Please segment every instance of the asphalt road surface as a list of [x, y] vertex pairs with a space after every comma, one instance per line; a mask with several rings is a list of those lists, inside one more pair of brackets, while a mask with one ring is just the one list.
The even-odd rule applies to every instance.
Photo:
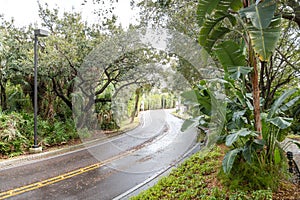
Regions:
[[196, 131], [192, 130], [185, 132], [179, 132], [183, 121], [173, 116], [166, 110], [144, 111], [141, 116], [141, 125], [135, 129], [118, 136], [108, 139], [82, 149], [51, 157], [36, 160], [32, 162], [21, 164], [0, 170], [0, 199], [68, 199], [72, 200], [79, 199], [104, 199], [112, 199], [118, 197], [122, 198], [122, 194], [130, 193], [129, 191], [153, 177], [178, 162], [186, 152], [190, 150], [195, 144], [196, 138]]

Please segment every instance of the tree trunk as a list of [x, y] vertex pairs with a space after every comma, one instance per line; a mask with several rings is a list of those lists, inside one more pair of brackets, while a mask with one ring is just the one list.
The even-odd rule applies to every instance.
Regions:
[[7, 102], [6, 89], [4, 85], [7, 83], [2, 83], [0, 84], [1, 90], [1, 105], [2, 111], [8, 110], [7, 109]]
[[134, 109], [131, 115], [131, 123], [135, 122], [134, 121], [134, 119], [138, 112], [138, 105], [140, 97], [140, 88], [137, 88], [135, 94], [136, 92], [135, 104]]
[[266, 66], [266, 62], [261, 62], [260, 78], [259, 82], [260, 88], [259, 86], [261, 93], [261, 97], [265, 99], [266, 99], [266, 90], [264, 81], [265, 77], [264, 77], [266, 69], [264, 69], [268, 66]]
[[254, 112], [254, 115], [255, 129], [259, 134], [258, 139], [262, 139], [262, 125], [260, 111], [260, 99], [259, 80], [259, 75], [257, 63], [254, 50], [252, 49], [252, 45], [250, 41], [249, 43], [249, 58], [250, 64], [253, 68], [252, 77], [251, 76], [252, 82], [252, 88]]
[[57, 81], [53, 78], [52, 77], [53, 89], [54, 91], [57, 96], [70, 108], [71, 111], [72, 109], [72, 101], [70, 97], [65, 95], [62, 90], [63, 90]]

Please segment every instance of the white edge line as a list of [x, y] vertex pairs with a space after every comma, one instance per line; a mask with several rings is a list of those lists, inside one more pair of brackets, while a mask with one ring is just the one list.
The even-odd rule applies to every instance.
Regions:
[[150, 177], [141, 183], [130, 189], [114, 198], [112, 199], [115, 200], [119, 200], [125, 197], [142, 187], [153, 180], [158, 177], [162, 174], [170, 169], [181, 162], [181, 161], [197, 147], [198, 147], [199, 143], [196, 143], [193, 147], [178, 159], [176, 163], [172, 164], [171, 164], [168, 166], [159, 171], [155, 174]]

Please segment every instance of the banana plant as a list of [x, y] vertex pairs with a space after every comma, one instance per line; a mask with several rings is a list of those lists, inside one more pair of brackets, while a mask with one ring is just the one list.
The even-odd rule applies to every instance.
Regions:
[[297, 89], [289, 89], [284, 92], [273, 104], [269, 112], [267, 113], [262, 113], [263, 135], [267, 143], [267, 150], [266, 155], [270, 162], [274, 159], [281, 160], [277, 152], [281, 150], [279, 143], [285, 139], [288, 133], [288, 129], [287, 128], [291, 126], [294, 118], [286, 117], [284, 112], [288, 111], [295, 104], [300, 101], [300, 96], [297, 96], [291, 99], [290, 101], [286, 102], [291, 96], [297, 92]]
[[264, 145], [264, 142], [259, 140], [255, 139], [257, 137], [257, 133], [254, 131], [249, 130], [245, 128], [242, 129], [233, 131], [233, 132], [226, 137], [226, 146], [231, 147], [231, 146], [236, 147], [231, 150], [227, 152], [222, 162], [223, 171], [226, 173], [230, 172], [237, 157], [238, 156], [239, 156], [248, 162], [251, 163], [255, 152], [262, 149]]
[[275, 16], [276, 2], [272, 0], [266, 0], [261, 3], [257, 4], [253, 4], [250, 6], [240, 10], [239, 13], [242, 18], [250, 19], [251, 23], [246, 23], [247, 31], [249, 34], [252, 45], [256, 53], [261, 61], [268, 61], [270, 57], [274, 51], [278, 40], [280, 35], [280, 30], [281, 16]]
[[[260, 114], [260, 96], [259, 92], [257, 59], [267, 62], [274, 51], [280, 35], [281, 16], [275, 16], [276, 4], [273, 0], [268, 0], [263, 1], [250, 5], [243, 5], [240, 0], [214, 0], [210, 1], [204, 0], [200, 0], [198, 7], [198, 12], [199, 24], [201, 27], [199, 35], [199, 42], [207, 52], [213, 55], [217, 52], [219, 60], [224, 68], [225, 74], [230, 74], [235, 80], [244, 73], [245, 74], [251, 71], [253, 92], [253, 101], [255, 124], [256, 131], [262, 133], [262, 128]], [[242, 42], [239, 42], [247, 49], [247, 53], [243, 55], [240, 51], [231, 51], [230, 48], [235, 48], [235, 46], [230, 46], [231, 42], [226, 41], [226, 35], [233, 33], [238, 33], [240, 38], [244, 38]], [[262, 139], [262, 135], [260, 133], [258, 138]]]
[[254, 131], [247, 128], [243, 128], [239, 130], [233, 130], [226, 138], [225, 145], [231, 148], [227, 153], [224, 158], [222, 164], [223, 170], [225, 173], [229, 173], [233, 167], [235, 159], [242, 159], [248, 162], [248, 163], [252, 163], [255, 158], [257, 158], [257, 154], [260, 153], [265, 156], [267, 164], [279, 164], [282, 159], [282, 154], [280, 153], [282, 150], [279, 143], [285, 138], [286, 134], [285, 130], [291, 126], [292, 118], [283, 117], [281, 116], [283, 111], [286, 111], [291, 108], [296, 103], [300, 101], [300, 97], [298, 96], [287, 102], [286, 102], [298, 89], [292, 89], [284, 92], [273, 104], [269, 112], [267, 113], [262, 113], [263, 129], [263, 134], [265, 139], [261, 140], [256, 139], [258, 133]]
[[237, 11], [242, 6], [239, 0], [212, 0], [214, 1], [199, 0], [198, 13], [199, 24], [201, 28], [199, 35], [199, 42], [201, 46], [202, 46], [210, 53], [218, 40], [223, 38], [226, 34], [230, 32], [230, 30], [227, 25], [224, 21], [228, 21], [233, 27], [236, 23], [236, 20], [234, 16], [227, 11], [230, 9]]
[[208, 128], [208, 122], [210, 121], [211, 117], [212, 109], [212, 105], [211, 103], [213, 94], [206, 86], [206, 81], [203, 80], [198, 86], [198, 87], [192, 90], [184, 92], [181, 95], [185, 101], [183, 102], [189, 106], [189, 114], [192, 118], [185, 120], [182, 126], [181, 131], [184, 131], [191, 127], [197, 127], [201, 129], [205, 129]]
[[[267, 61], [274, 50], [280, 35], [280, 28], [281, 16], [275, 16], [276, 4], [273, 0], [266, 0], [258, 4], [253, 4], [246, 8], [242, 8], [242, 4], [240, 0], [214, 0], [210, 1], [204, 0], [200, 0], [198, 7], [198, 14], [199, 24], [201, 28], [199, 35], [199, 42], [209, 53], [213, 50], [218, 41], [221, 41], [226, 34], [234, 31], [233, 26], [237, 25], [237, 21], [242, 22], [241, 26], [245, 27], [245, 32], [250, 35], [250, 39], [254, 48], [255, 52], [261, 60]], [[237, 16], [234, 11], [239, 11]], [[240, 36], [244, 37], [242, 31]], [[250, 19], [250, 23], [249, 20], [241, 20], [243, 19]]]
[[[300, 97], [297, 97], [286, 103], [284, 102], [296, 91], [292, 90], [286, 91], [281, 97], [276, 100], [268, 113], [260, 113], [261, 100], [259, 92], [258, 61], [264, 62], [268, 62], [274, 51], [280, 36], [281, 27], [281, 16], [276, 15], [276, 2], [272, 0], [256, 1], [244, 1], [243, 5], [240, 0], [199, 0], [198, 13], [199, 24], [201, 28], [199, 34], [199, 42], [205, 50], [213, 56], [215, 56], [224, 69], [224, 77], [226, 81], [227, 96], [230, 102], [228, 106], [234, 106], [235, 112], [228, 111], [227, 120], [227, 130], [230, 134], [226, 138], [226, 144], [232, 148], [225, 156], [223, 162], [223, 170], [228, 173], [232, 168], [235, 159], [239, 158], [251, 163], [258, 151], [262, 151], [266, 156], [269, 163], [279, 163], [281, 158], [280, 153], [279, 141], [284, 138], [285, 131], [291, 125], [292, 119], [283, 116], [281, 113], [287, 111], [294, 103], [299, 101]], [[252, 94], [250, 101], [245, 89], [245, 81], [244, 76], [251, 75]], [[236, 123], [242, 121], [247, 118], [249, 124], [254, 126], [246, 126], [245, 123]], [[230, 120], [235, 126], [230, 127]], [[248, 2], [253, 2], [249, 6]], [[253, 112], [253, 116], [248, 114]]]

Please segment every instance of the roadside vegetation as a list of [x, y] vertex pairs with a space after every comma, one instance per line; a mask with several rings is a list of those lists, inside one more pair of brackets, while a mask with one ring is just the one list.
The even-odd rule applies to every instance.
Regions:
[[[245, 170], [239, 175], [230, 177], [226, 176], [222, 170], [222, 159], [228, 149], [223, 145], [213, 147], [210, 152], [199, 152], [195, 154], [171, 171], [169, 175], [160, 179], [157, 184], [150, 188], [131, 198], [132, 200], [145, 199], [189, 199], [214, 200], [228, 199], [232, 200], [247, 199], [263, 200], [282, 199], [296, 199], [299, 197], [300, 193], [296, 185], [290, 183], [283, 178], [278, 180], [281, 180], [278, 191], [274, 192], [270, 189], [260, 189], [253, 185], [252, 179], [248, 170], [252, 170], [250, 166], [245, 166]], [[263, 171], [256, 171], [256, 178], [260, 180], [261, 184], [263, 181], [269, 185], [274, 185], [273, 180], [279, 177], [269, 179]], [[244, 176], [249, 178], [247, 183], [242, 181], [242, 177]], [[286, 176], [290, 176], [287, 171], [283, 174]]]
[[[280, 191], [285, 191], [282, 197], [293, 198], [297, 195], [295, 186], [289, 182], [285, 152], [280, 143], [288, 137], [293, 138], [300, 134], [300, 92], [299, 88], [300, 70], [299, 64], [300, 42], [300, 0], [266, 0], [262, 1], [246, 0], [197, 0], [193, 1], [177, 0], [148, 0], [132, 1], [132, 6], [140, 9], [140, 24], [130, 26], [127, 30], [132, 31], [144, 27], [152, 27], [182, 34], [190, 38], [193, 44], [186, 44], [171, 37], [166, 40], [172, 46], [174, 42], [187, 46], [200, 45], [199, 52], [187, 52], [181, 48], [183, 56], [157, 49], [151, 46], [138, 49], [131, 49], [122, 43], [122, 38], [115, 37], [127, 32], [116, 23], [116, 16], [108, 14], [118, 0], [110, 0], [112, 7], [109, 11], [101, 7], [104, 0], [92, 1], [99, 8], [97, 13], [104, 23], [90, 25], [83, 20], [80, 13], [60, 13], [59, 9], [51, 9], [46, 5], [39, 5], [39, 14], [43, 27], [51, 32], [48, 38], [40, 38], [39, 49], [39, 73], [38, 116], [39, 144], [45, 147], [65, 144], [81, 138], [91, 137], [89, 130], [100, 130], [108, 132], [121, 129], [123, 125], [133, 123], [140, 110], [168, 108], [176, 108], [179, 114], [186, 119], [182, 127], [182, 131], [196, 126], [204, 137], [200, 137], [208, 149], [216, 143], [223, 144], [207, 154], [198, 153], [152, 188], [135, 198], [142, 199], [152, 198], [175, 199], [264, 199], [281, 198]], [[33, 139], [33, 30], [33, 25], [21, 28], [15, 27], [13, 20], [8, 21], [1, 18], [0, 37], [0, 155], [5, 157], [21, 155], [32, 145]], [[79, 118], [73, 119], [73, 99], [85, 102], [81, 96], [74, 92], [77, 74], [82, 75], [82, 66], [87, 56], [97, 46], [112, 40], [117, 46], [114, 52], [106, 52], [106, 48], [99, 54], [122, 52], [114, 60], [97, 67], [102, 73], [89, 83], [82, 79], [80, 87], [82, 93], [87, 93], [87, 103], [78, 109]], [[200, 70], [186, 59], [191, 57], [201, 57]], [[81, 85], [87, 85], [87, 89], [82, 89]], [[84, 132], [77, 132], [76, 127]]]
[[[8, 114], [0, 113], [0, 127], [1, 131], [0, 138], [0, 154], [2, 158], [8, 157], [12, 157], [20, 155], [26, 153], [33, 144], [33, 129], [34, 125], [33, 114], [20, 113], [12, 112]], [[40, 144], [46, 148], [52, 146], [65, 144], [68, 142], [73, 141], [79, 138], [79, 136], [75, 129], [74, 123], [72, 120], [60, 121], [50, 121], [39, 119], [38, 129], [39, 131]]]
[[[99, 120], [100, 130], [89, 131], [84, 129], [79, 132], [76, 128], [74, 121], [71, 118], [58, 120], [54, 119], [49, 120], [39, 117], [38, 118], [38, 133], [39, 145], [43, 147], [44, 150], [56, 148], [66, 145], [73, 145], [81, 143], [85, 141], [99, 138], [100, 133], [105, 133], [109, 137], [132, 129], [138, 126], [140, 122], [139, 119], [138, 114], [134, 116], [134, 120], [131, 119], [132, 107], [128, 106], [128, 116], [123, 118], [120, 122], [116, 123], [114, 119], [104, 118], [103, 120]], [[0, 159], [18, 156], [29, 153], [29, 148], [33, 146], [34, 136], [34, 118], [33, 113], [18, 112], [15, 111], [11, 112], [0, 112]], [[158, 104], [156, 105], [152, 103], [153, 109], [160, 109], [162, 105], [155, 100], [155, 98], [161, 99], [160, 95], [155, 95], [154, 99], [148, 97], [150, 104], [152, 100]], [[173, 102], [165, 106], [165, 108], [172, 108]], [[133, 100], [130, 104], [134, 105]], [[148, 106], [148, 102], [144, 105]]]
[[[38, 79], [38, 145], [46, 149], [69, 144], [76, 144], [84, 140], [97, 138], [97, 131], [110, 135], [116, 132], [137, 126], [137, 118], [143, 100], [143, 110], [169, 108], [174, 108], [176, 98], [171, 91], [155, 89], [155, 83], [159, 84], [158, 77], [154, 75], [150, 78], [146, 77], [151, 67], [139, 69], [138, 73], [134, 73], [136, 65], [145, 65], [159, 58], [167, 57], [151, 50], [143, 50], [125, 55], [117, 60], [114, 65], [105, 66], [106, 75], [96, 80], [94, 111], [96, 115], [96, 121], [92, 127], [82, 127], [74, 121], [72, 109], [76, 76], [80, 71], [84, 58], [98, 45], [113, 37], [112, 35], [124, 32], [114, 19], [103, 20], [103, 24], [89, 24], [83, 20], [80, 13], [63, 13], [57, 8], [49, 8], [47, 4], [39, 4], [39, 15], [44, 29], [50, 32], [49, 37], [39, 38], [38, 51], [39, 56]], [[13, 20], [7, 20], [0, 16], [0, 153], [0, 158], [12, 157], [28, 153], [28, 149], [33, 146], [34, 128], [33, 103], [34, 94], [33, 63], [33, 33], [34, 29], [33, 25], [22, 27], [16, 27]], [[164, 77], [166, 72], [156, 70]], [[123, 107], [115, 109], [116, 104]], [[91, 107], [84, 111], [89, 113]], [[78, 133], [78, 128], [82, 129]]]
[[[243, 191], [240, 195], [242, 199], [246, 198], [250, 199], [257, 198], [246, 192], [258, 191], [259, 199], [272, 199], [271, 194], [280, 190], [282, 182], [288, 182], [287, 167], [287, 161], [284, 150], [280, 144], [291, 134], [299, 134], [299, 107], [300, 103], [299, 78], [299, 63], [297, 57], [299, 53], [299, 24], [296, 18], [288, 19], [286, 12], [296, 13], [299, 8], [299, 1], [256, 1], [222, 0], [211, 1], [199, 0], [198, 3], [192, 2], [184, 2], [179, 0], [174, 2], [168, 1], [159, 1], [161, 4], [147, 4], [145, 11], [149, 10], [156, 13], [151, 19], [170, 29], [183, 31], [196, 39], [213, 61], [209, 65], [215, 67], [211, 74], [220, 74], [212, 78], [208, 75], [194, 84], [194, 88], [181, 94], [188, 109], [187, 111], [190, 116], [183, 125], [182, 131], [192, 126], [197, 127], [206, 137], [205, 144], [209, 147], [216, 142], [224, 144], [227, 148], [226, 152], [222, 157], [220, 181], [223, 185], [216, 189], [208, 188], [209, 191], [221, 190], [220, 196], [210, 193], [216, 199], [230, 198], [224, 195], [227, 189]], [[170, 179], [166, 179], [154, 187], [153, 192], [160, 191], [158, 198], [175, 199], [185, 198], [186, 193], [176, 187], [176, 192], [168, 191], [172, 195], [177, 192], [184, 196], [163, 197], [164, 190], [168, 185], [160, 184], [172, 180], [173, 173]], [[186, 199], [202, 199], [201, 194], [196, 192], [199, 187], [188, 190], [183, 190], [194, 194]], [[297, 198], [297, 194], [287, 192], [287, 199]], [[176, 7], [185, 8], [175, 14]], [[162, 16], [167, 17], [166, 21], [160, 20]], [[186, 188], [191, 188], [188, 182], [181, 185], [188, 185]], [[185, 18], [181, 16], [193, 16], [197, 17]], [[189, 26], [183, 26], [187, 23], [189, 19]], [[196, 184], [202, 181], [196, 179]], [[221, 125], [221, 128], [213, 124]]]

